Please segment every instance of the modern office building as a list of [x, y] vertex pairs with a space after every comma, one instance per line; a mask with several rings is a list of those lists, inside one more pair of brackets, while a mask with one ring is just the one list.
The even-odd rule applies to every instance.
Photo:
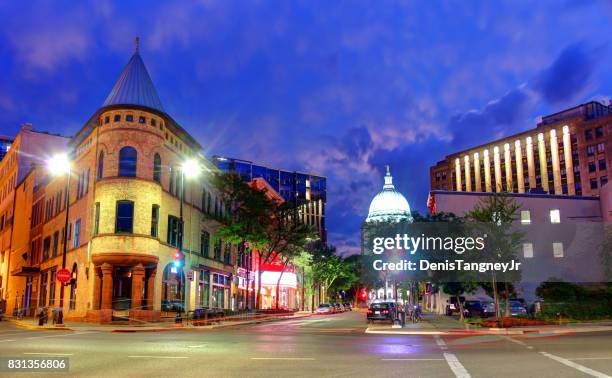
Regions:
[[10, 149], [14, 139], [6, 136], [1, 136], [0, 134], [0, 162], [8, 152]]
[[559, 195], [574, 195], [597, 196], [600, 188], [608, 182], [608, 168], [612, 162], [612, 107], [593, 101], [541, 118], [536, 128], [451, 154], [430, 169], [430, 185], [432, 190], [444, 190], [474, 192], [545, 193]]
[[326, 240], [325, 214], [326, 194], [326, 178], [322, 176], [313, 174], [272, 168], [249, 161], [213, 155], [212, 162], [220, 171], [232, 172], [238, 174], [246, 183], [258, 178], [262, 178], [269, 184], [270, 188], [280, 195], [284, 201], [295, 203], [300, 206], [300, 214], [304, 222], [316, 228], [322, 239]]

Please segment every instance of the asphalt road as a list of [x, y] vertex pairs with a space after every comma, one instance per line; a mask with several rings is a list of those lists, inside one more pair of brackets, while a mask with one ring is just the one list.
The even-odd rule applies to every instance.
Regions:
[[[61, 356], [70, 358], [70, 375], [85, 376], [175, 377], [179, 376], [220, 377], [363, 376], [442, 377], [566, 377], [595, 376], [604, 377], [612, 375], [612, 333], [584, 333], [561, 336], [534, 335], [517, 337], [489, 336], [438, 337], [434, 336], [384, 335], [365, 334], [364, 313], [349, 313], [211, 330], [125, 333], [90, 332], [40, 331], [17, 328], [5, 321], [0, 322], [0, 357], [31, 358]], [[12, 373], [0, 372], [0, 376], [42, 376], [46, 373]], [[53, 376], [67, 375], [58, 373]]]

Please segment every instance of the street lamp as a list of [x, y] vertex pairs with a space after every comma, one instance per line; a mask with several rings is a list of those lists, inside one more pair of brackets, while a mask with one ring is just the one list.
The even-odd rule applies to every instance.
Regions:
[[[179, 251], [179, 255], [184, 257], [183, 249], [184, 227], [184, 222], [183, 209], [185, 189], [184, 182], [186, 176], [189, 179], [197, 177], [201, 171], [201, 167], [197, 160], [193, 159], [184, 160], [180, 166], [181, 186], [179, 195], [180, 201], [180, 224]], [[180, 287], [179, 292], [179, 300], [182, 307], [182, 289], [184, 288]]]
[[[65, 174], [67, 176], [65, 190], [66, 194], [65, 199], [65, 214], [64, 233], [63, 238], [64, 240], [62, 258], [62, 270], [66, 269], [66, 261], [68, 241], [69, 210], [70, 198], [71, 161], [69, 155], [65, 153], [53, 155], [47, 162], [47, 167], [50, 173], [55, 176], [60, 176]], [[60, 297], [59, 310], [56, 325], [63, 325], [64, 290], [65, 284], [62, 282], [60, 286]]]

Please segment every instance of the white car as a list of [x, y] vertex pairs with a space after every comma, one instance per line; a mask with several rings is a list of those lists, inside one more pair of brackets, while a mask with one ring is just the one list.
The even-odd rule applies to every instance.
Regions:
[[321, 304], [320, 304], [316, 310], [316, 313], [319, 314], [329, 314], [333, 313], [333, 309], [332, 305], [323, 303]]

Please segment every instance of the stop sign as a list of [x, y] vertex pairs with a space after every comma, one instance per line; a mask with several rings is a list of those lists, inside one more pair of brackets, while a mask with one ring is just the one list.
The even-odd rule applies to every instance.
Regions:
[[71, 272], [67, 269], [63, 268], [63, 269], [58, 270], [56, 274], [57, 280], [63, 283], [66, 283], [70, 281], [71, 277]]

